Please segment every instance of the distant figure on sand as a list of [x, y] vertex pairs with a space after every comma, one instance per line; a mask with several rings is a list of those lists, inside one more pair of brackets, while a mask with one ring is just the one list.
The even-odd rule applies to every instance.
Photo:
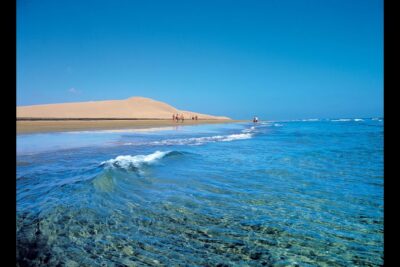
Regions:
[[173, 122], [175, 119], [175, 114], [173, 114], [172, 116]]
[[183, 124], [184, 120], [184, 116], [185, 115], [181, 114], [181, 121]]
[[180, 121], [179, 120], [179, 116], [178, 112], [175, 116], [176, 122]]
[[195, 119], [196, 120], [198, 120], [198, 116], [196, 114]]
[[257, 123], [258, 121], [258, 117], [256, 115], [253, 119], [253, 123]]

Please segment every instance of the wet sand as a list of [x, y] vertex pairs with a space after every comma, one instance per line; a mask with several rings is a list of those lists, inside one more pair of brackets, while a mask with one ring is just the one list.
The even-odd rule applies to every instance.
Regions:
[[60, 132], [71, 131], [94, 130], [103, 130], [126, 129], [141, 129], [158, 127], [169, 126], [178, 126], [204, 124], [235, 123], [233, 122], [245, 122], [245, 120], [218, 120], [214, 119], [206, 120], [208, 119], [198, 120], [184, 120], [184, 123], [165, 119], [153, 120], [150, 119], [146, 120], [17, 120], [17, 134], [37, 133], [44, 132]]

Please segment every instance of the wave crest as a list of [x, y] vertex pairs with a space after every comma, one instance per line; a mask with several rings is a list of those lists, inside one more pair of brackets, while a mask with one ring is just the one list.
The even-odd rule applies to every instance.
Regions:
[[157, 151], [153, 153], [146, 155], [137, 155], [133, 156], [129, 155], [122, 155], [118, 156], [114, 159], [106, 160], [108, 161], [103, 161], [100, 165], [113, 168], [113, 167], [120, 168], [128, 170], [132, 170], [139, 169], [141, 166], [146, 165], [152, 164], [156, 162], [160, 159], [171, 153], [171, 151]]

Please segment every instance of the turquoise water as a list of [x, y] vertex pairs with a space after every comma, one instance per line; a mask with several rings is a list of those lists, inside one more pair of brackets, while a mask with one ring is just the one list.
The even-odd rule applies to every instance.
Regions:
[[383, 264], [383, 119], [367, 119], [311, 120], [228, 124], [174, 127], [163, 130], [143, 131], [108, 131], [17, 135], [17, 261], [20, 266], [379, 266]]

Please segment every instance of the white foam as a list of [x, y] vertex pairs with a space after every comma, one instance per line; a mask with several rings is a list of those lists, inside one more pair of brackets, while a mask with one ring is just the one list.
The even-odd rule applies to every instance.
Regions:
[[235, 134], [227, 135], [221, 135], [202, 137], [183, 138], [179, 139], [167, 139], [158, 141], [154, 141], [146, 143], [135, 143], [129, 142], [122, 144], [125, 145], [201, 145], [206, 143], [217, 142], [228, 142], [238, 140], [250, 139], [254, 135], [250, 132], [246, 132], [244, 133]]
[[319, 119], [304, 119], [301, 121], [319, 121]]
[[346, 121], [351, 121], [351, 119], [336, 119], [334, 120], [330, 120], [333, 121], [343, 122]]
[[220, 140], [225, 142], [227, 141], [240, 140], [245, 139], [249, 139], [253, 136], [252, 135], [251, 133], [244, 133], [240, 134], [235, 134], [229, 135], [225, 137], [222, 139]]
[[365, 121], [362, 119], [354, 119], [354, 121]]
[[133, 167], [135, 168], [139, 168], [140, 167], [144, 164], [151, 164], [156, 162], [160, 159], [166, 155], [171, 152], [169, 151], [157, 151], [153, 153], [148, 155], [137, 155], [133, 156], [129, 155], [122, 155], [118, 156], [114, 159], [112, 159], [102, 162], [101, 165], [104, 165], [110, 167], [116, 167], [125, 169], [129, 169]]
[[247, 133], [254, 132], [256, 128], [254, 127], [256, 126], [253, 126], [247, 129], [242, 130], [243, 133]]
[[[183, 139], [175, 139], [177, 142], [178, 140], [177, 144], [201, 144], [211, 142], [225, 141], [224, 142], [237, 140], [244, 139], [248, 139], [252, 137], [252, 133], [243, 133], [241, 134], [221, 135], [206, 137], [191, 138]], [[164, 140], [166, 141], [170, 141], [175, 140], [173, 139], [171, 140]]]
[[273, 126], [278, 127], [282, 127], [283, 125], [278, 123], [274, 123]]

